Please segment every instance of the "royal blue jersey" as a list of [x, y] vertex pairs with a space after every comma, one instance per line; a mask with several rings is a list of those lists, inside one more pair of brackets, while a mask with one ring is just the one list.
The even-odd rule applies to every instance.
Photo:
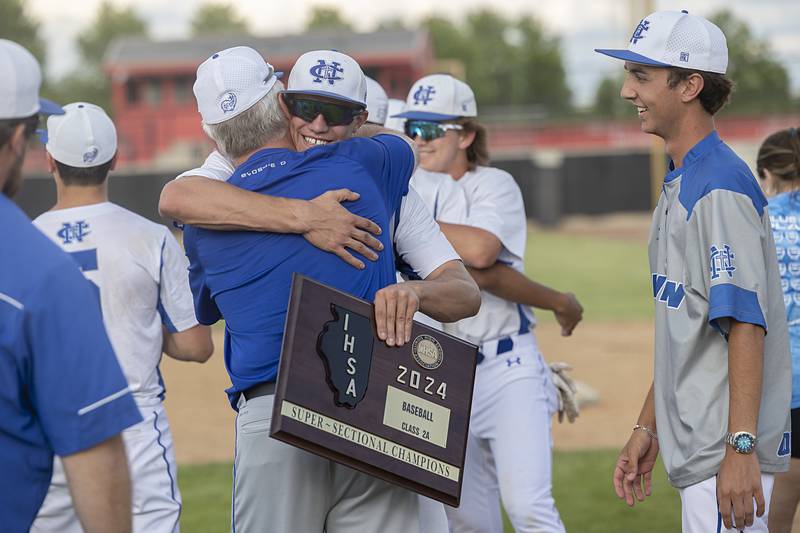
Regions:
[[[226, 322], [225, 361], [233, 386], [227, 391], [233, 406], [240, 392], [256, 384], [276, 379], [292, 275], [297, 272], [361, 298], [372, 300], [376, 291], [396, 281], [393, 254], [383, 252], [375, 262], [359, 256], [366, 266], [363, 271], [350, 266], [333, 254], [314, 247], [302, 235], [237, 231], [216, 231], [187, 227], [184, 236], [185, 247], [190, 260], [190, 282], [195, 299], [196, 314], [200, 323], [211, 324], [224, 316]], [[379, 237], [386, 251], [392, 249], [388, 229], [389, 221], [408, 189], [408, 182], [414, 166], [413, 152], [405, 140], [393, 135], [381, 135], [371, 139], [359, 138], [297, 152], [284, 149], [265, 149], [256, 153], [235, 170], [228, 182], [244, 189], [274, 196], [309, 200], [331, 189], [348, 188], [359, 193], [360, 199], [344, 204], [352, 213], [372, 220], [384, 230]]]
[[45, 496], [51, 479], [53, 455], [69, 455], [94, 446], [142, 420], [105, 332], [96, 291], [80, 272], [74, 260], [47, 239], [7, 197], [0, 193], [0, 224], [6, 231], [0, 243], [0, 408], [0, 530], [27, 532]]

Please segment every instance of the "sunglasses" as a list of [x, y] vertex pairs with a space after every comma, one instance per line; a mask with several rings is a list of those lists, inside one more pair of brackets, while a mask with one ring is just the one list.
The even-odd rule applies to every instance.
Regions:
[[405, 125], [405, 133], [412, 139], [419, 137], [425, 141], [429, 141], [444, 136], [448, 130], [463, 130], [463, 126], [456, 124], [432, 122], [430, 121], [408, 120]]
[[355, 117], [363, 113], [363, 108], [342, 105], [310, 99], [299, 98], [294, 96], [284, 95], [284, 99], [291, 114], [307, 122], [312, 122], [321, 114], [329, 126], [349, 125], [353, 121]]

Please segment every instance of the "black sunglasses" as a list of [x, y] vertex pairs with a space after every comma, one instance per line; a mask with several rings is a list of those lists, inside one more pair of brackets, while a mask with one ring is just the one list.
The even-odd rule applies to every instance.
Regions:
[[284, 99], [291, 114], [307, 122], [312, 122], [321, 114], [329, 126], [348, 125], [359, 115], [364, 111], [362, 108], [309, 99], [301, 98], [291, 95], [284, 94]]
[[456, 124], [417, 120], [408, 120], [405, 124], [405, 133], [412, 139], [419, 137], [426, 141], [430, 141], [444, 136], [448, 130], [462, 130], [463, 126]]

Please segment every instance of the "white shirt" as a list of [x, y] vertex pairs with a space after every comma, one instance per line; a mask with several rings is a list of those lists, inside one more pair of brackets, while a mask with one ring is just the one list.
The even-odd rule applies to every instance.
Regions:
[[[396, 252], [413, 270], [420, 278], [424, 279], [443, 264], [452, 260], [460, 260], [460, 258], [442, 232], [423, 201], [411, 187], [407, 196], [403, 198], [398, 214], [392, 217], [392, 233]], [[218, 151], [214, 151], [207, 158], [201, 167], [187, 171], [176, 177], [177, 179], [187, 176], [200, 176], [226, 182], [236, 167]]]
[[[466, 204], [462, 203], [457, 194], [449, 193], [459, 205], [459, 209], [444, 209], [438, 221], [468, 225], [486, 230], [496, 236], [503, 245], [498, 261], [524, 273], [524, 257], [526, 241], [527, 224], [522, 196], [518, 186], [511, 175], [501, 169], [479, 166], [473, 171], [469, 171], [457, 181], [451, 180], [466, 196]], [[445, 326], [445, 331], [479, 345], [487, 341], [514, 334], [526, 332], [535, 322], [533, 314], [529, 308], [500, 298], [483, 290], [480, 312], [475, 316]], [[414, 186], [425, 190], [440, 189], [441, 174], [437, 174], [418, 170], [412, 179]], [[434, 196], [429, 193], [425, 195], [430, 203]]]
[[183, 331], [197, 325], [188, 278], [188, 262], [180, 246], [168, 229], [110, 202], [46, 212], [34, 220], [34, 224], [49, 238], [72, 256], [78, 263], [85, 277], [98, 287], [104, 323], [110, 340], [135, 399], [140, 408], [163, 400], [164, 388], [158, 368], [162, 352], [163, 335], [162, 324], [170, 331]]

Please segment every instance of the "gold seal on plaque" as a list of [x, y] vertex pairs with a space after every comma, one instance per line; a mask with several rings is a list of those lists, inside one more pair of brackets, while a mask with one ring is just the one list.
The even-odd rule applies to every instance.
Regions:
[[412, 354], [415, 361], [422, 367], [429, 370], [434, 370], [441, 366], [443, 359], [443, 350], [438, 340], [430, 335], [422, 334], [415, 338], [412, 345]]

